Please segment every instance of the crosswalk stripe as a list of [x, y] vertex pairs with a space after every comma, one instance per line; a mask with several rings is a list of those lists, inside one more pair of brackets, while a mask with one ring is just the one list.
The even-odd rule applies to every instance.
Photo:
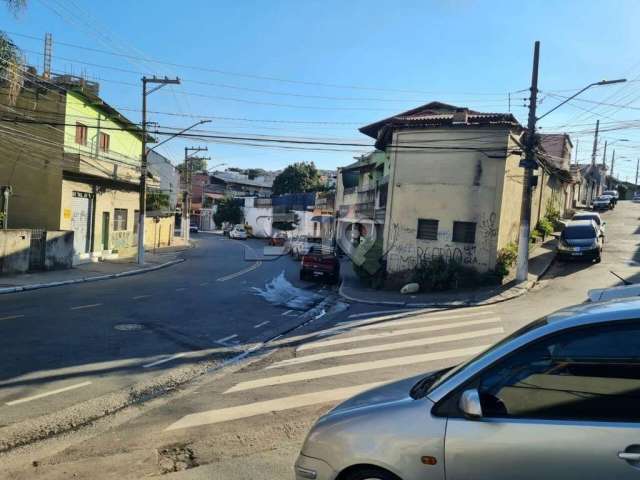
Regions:
[[334, 376], [343, 374], [367, 371], [377, 369], [420, 363], [459, 357], [466, 357], [480, 352], [488, 347], [488, 345], [483, 345], [458, 349], [406, 356], [387, 359], [350, 364], [316, 370], [300, 372], [242, 382], [232, 387], [223, 393], [230, 393], [268, 386], [279, 385], [287, 383]]
[[502, 327], [495, 328], [433, 337], [429, 337], [406, 341], [390, 343], [380, 345], [335, 351], [324, 352], [280, 361], [266, 367], [266, 369], [276, 368], [305, 363], [326, 359], [348, 356], [402, 349], [449, 342], [476, 338], [484, 336], [500, 334], [504, 332]]
[[413, 333], [422, 333], [485, 324], [500, 322], [500, 317], [492, 317], [487, 319], [474, 320], [434, 325], [404, 329], [387, 331], [377, 333], [337, 338], [333, 339], [313, 342], [302, 345], [296, 351], [302, 351], [347, 343], [353, 343], [362, 341], [366, 341], [405, 335]]
[[268, 413], [336, 401], [343, 400], [362, 392], [381, 385], [385, 382], [377, 382], [365, 384], [291, 396], [214, 410], [207, 411], [186, 415], [176, 422], [168, 426], [165, 431], [175, 430], [219, 423]]
[[368, 320], [364, 323], [355, 326], [362, 330], [376, 329], [382, 327], [400, 326], [423, 323], [431, 323], [446, 320], [452, 320], [494, 314], [494, 311], [481, 311], [483, 312], [468, 313], [449, 315], [425, 315], [413, 316], [396, 320], [386, 321], [380, 322], [378, 318], [374, 321]]

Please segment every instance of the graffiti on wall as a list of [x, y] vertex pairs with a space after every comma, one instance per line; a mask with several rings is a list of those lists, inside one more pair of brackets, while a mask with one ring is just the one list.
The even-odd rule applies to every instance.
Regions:
[[493, 212], [488, 215], [482, 214], [478, 227], [478, 236], [480, 248], [485, 251], [490, 251], [493, 247], [496, 238], [498, 234], [498, 227], [496, 219], [496, 213]]

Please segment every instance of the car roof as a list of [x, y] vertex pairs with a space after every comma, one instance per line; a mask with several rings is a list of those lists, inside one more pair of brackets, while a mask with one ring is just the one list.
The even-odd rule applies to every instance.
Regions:
[[564, 328], [566, 326], [624, 320], [636, 319], [640, 319], [640, 297], [626, 297], [603, 302], [591, 303], [585, 303], [569, 307], [555, 312], [546, 317], [548, 323], [552, 323], [559, 328]]
[[572, 220], [566, 225], [565, 229], [568, 228], [573, 227], [577, 227], [594, 226], [594, 224], [593, 220]]
[[600, 217], [599, 213], [595, 212], [580, 212], [582, 213], [578, 213], [574, 214], [573, 218], [584, 217]]

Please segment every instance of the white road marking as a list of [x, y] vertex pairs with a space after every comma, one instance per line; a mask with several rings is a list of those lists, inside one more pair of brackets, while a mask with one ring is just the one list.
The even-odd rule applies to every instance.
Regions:
[[12, 319], [21, 318], [25, 316], [26, 315], [20, 314], [16, 315], [11, 315], [3, 317], [0, 317], [0, 320], [8, 320]]
[[209, 284], [209, 282], [203, 282], [199, 284], [201, 286], [205, 286]]
[[314, 342], [302, 345], [296, 349], [300, 351], [348, 343], [352, 343], [405, 335], [413, 333], [422, 333], [484, 324], [495, 323], [500, 321], [500, 317], [492, 317], [487, 319], [474, 320], [459, 322], [434, 325], [397, 330], [385, 331], [378, 333], [352, 336]]
[[221, 282], [227, 281], [235, 278], [254, 270], [260, 266], [261, 266], [262, 262], [263, 261], [257, 261], [252, 265], [244, 269], [232, 274], [218, 278], [216, 281]]
[[392, 350], [410, 348], [421, 346], [471, 339], [479, 337], [504, 333], [502, 327], [455, 334], [423, 338], [414, 340], [383, 344], [374, 346], [349, 349], [345, 350], [325, 352], [293, 358], [277, 362], [265, 368], [269, 369], [300, 364], [315, 361], [340, 357], [358, 355], [369, 353], [388, 351]]
[[257, 388], [313, 379], [329, 377], [345, 374], [368, 371], [372, 370], [447, 359], [461, 357], [466, 357], [480, 352], [488, 347], [488, 345], [470, 347], [430, 353], [413, 355], [373, 361], [369, 361], [315, 370], [299, 372], [272, 377], [264, 378], [239, 383], [224, 392], [225, 394]]
[[286, 311], [281, 314], [283, 316], [287, 316], [291, 311], [292, 313], [292, 310], [288, 310]]
[[179, 287], [174, 290], [176, 291], [182, 291], [186, 290], [186, 287]]
[[349, 315], [348, 318], [353, 319], [363, 317], [372, 317], [378, 315], [398, 313], [398, 314], [407, 312], [411, 313], [417, 311], [414, 309], [407, 309], [397, 308], [399, 309], [390, 310], [363, 312]]
[[414, 324], [440, 322], [438, 321], [450, 320], [473, 317], [484, 315], [494, 314], [496, 312], [490, 311], [484, 311], [484, 312], [460, 314], [453, 315], [439, 316], [424, 315], [404, 319], [394, 320], [383, 322], [371, 322], [367, 320], [366, 323], [362, 323], [357, 326], [359, 330], [366, 330], [384, 328], [382, 327], [402, 326]]
[[89, 381], [86, 381], [81, 383], [61, 388], [47, 392], [20, 399], [14, 400], [6, 403], [7, 406], [11, 406], [35, 400], [57, 394], [72, 390], [86, 386], [90, 385], [93, 382]]
[[148, 368], [168, 362], [177, 358], [183, 357], [187, 354], [183, 352], [158, 360], [148, 364], [142, 365], [142, 368]]
[[236, 334], [234, 334], [217, 340], [217, 343], [223, 343], [235, 338], [239, 335]]
[[374, 388], [385, 382], [375, 382], [366, 384], [311, 393], [297, 395], [231, 407], [191, 414], [185, 416], [165, 429], [167, 431], [213, 424], [285, 410], [346, 399], [364, 391]]
[[321, 313], [314, 317], [315, 320], [316, 318], [316, 320], [321, 318], [326, 315], [327, 312], [323, 309]]
[[103, 303], [98, 303], [94, 304], [91, 304], [78, 306], [70, 307], [71, 310], [76, 310], [90, 308], [91, 308], [103, 305], [101, 304]]
[[258, 324], [254, 325], [253, 329], [254, 328], [256, 328], [256, 329], [261, 327], [270, 323], [270, 321], [265, 321], [263, 322], [262, 322]]
[[153, 295], [147, 294], [149, 295], [140, 295], [132, 297], [132, 299], [137, 300], [142, 299], [149, 298]]

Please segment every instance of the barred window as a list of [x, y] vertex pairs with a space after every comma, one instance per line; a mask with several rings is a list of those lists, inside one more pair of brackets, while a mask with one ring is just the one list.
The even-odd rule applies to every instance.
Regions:
[[114, 211], [114, 228], [113, 226], [114, 231], [118, 231], [127, 230], [127, 213], [128, 213], [127, 209], [120, 209], [116, 208]]
[[476, 222], [464, 222], [454, 221], [453, 226], [453, 233], [452, 238], [453, 242], [466, 243], [475, 243], [476, 226]]
[[418, 239], [433, 240], [437, 240], [438, 236], [438, 225], [439, 221], [432, 219], [418, 219], [417, 236]]

